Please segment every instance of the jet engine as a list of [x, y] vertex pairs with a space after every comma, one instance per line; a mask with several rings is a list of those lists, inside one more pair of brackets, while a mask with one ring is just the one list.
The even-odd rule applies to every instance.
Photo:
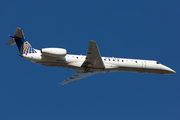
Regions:
[[65, 57], [67, 53], [66, 49], [60, 48], [45, 48], [41, 49], [42, 56], [43, 55], [53, 57]]

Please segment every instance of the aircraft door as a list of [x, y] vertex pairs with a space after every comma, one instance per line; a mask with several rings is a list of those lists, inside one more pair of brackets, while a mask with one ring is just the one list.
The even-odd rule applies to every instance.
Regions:
[[145, 69], [146, 67], [146, 61], [142, 61], [142, 68]]

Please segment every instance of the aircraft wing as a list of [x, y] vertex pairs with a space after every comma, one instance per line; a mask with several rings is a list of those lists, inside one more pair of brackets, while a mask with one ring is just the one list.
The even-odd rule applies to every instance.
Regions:
[[62, 81], [64, 82], [58, 83], [63, 85], [65, 84], [70, 83], [71, 83], [84, 78], [87, 77], [88, 77], [92, 75], [96, 74], [98, 73], [92, 72], [87, 72], [81, 71], [77, 71], [73, 76], [68, 78], [69, 79]]
[[104, 63], [103, 62], [98, 48], [95, 41], [89, 41], [89, 47], [87, 52], [86, 59], [81, 66], [81, 67], [94, 68], [104, 69], [105, 67], [104, 68]]

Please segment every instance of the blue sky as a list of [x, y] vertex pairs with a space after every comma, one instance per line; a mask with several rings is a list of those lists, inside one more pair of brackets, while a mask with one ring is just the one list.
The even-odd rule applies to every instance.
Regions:
[[[19, 0], [0, 0], [1, 29], [0, 30], [1, 42], [0, 46], [1, 50], [1, 69], [0, 92], [0, 119], [5, 120], [37, 120], [41, 119], [45, 120], [54, 119], [72, 120], [73, 119], [78, 120], [83, 119], [88, 120], [105, 119], [103, 120], [116, 119], [121, 119], [130, 120], [134, 119], [143, 120], [180, 120], [180, 87], [179, 62], [180, 16], [180, 1], [176, 0], [140, 0], [136, 1], [132, 0], [126, 0], [122, 1], [118, 0], [59, 0], [47, 1], [33, 0], [29, 1]], [[101, 56], [143, 59], [156, 60], [178, 72], [174, 75], [164, 75], [150, 74], [119, 72], [104, 74], [98, 74], [79, 81], [72, 84], [68, 84], [64, 86], [57, 84], [76, 73], [65, 68], [47, 67], [32, 63], [18, 56], [19, 54], [17, 47], [15, 45], [11, 47], [4, 45], [11, 39], [7, 36], [14, 33], [15, 27], [22, 27], [26, 38], [31, 44], [35, 48], [39, 49], [47, 47], [54, 47], [65, 48], [69, 54], [86, 54], [89, 40], [95, 40], [100, 50]]]

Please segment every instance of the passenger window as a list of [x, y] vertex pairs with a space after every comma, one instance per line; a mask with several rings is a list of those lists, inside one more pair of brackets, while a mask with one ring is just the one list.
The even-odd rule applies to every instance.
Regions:
[[135, 61], [136, 63], [138, 62], [136, 61]]
[[160, 64], [158, 61], [157, 64]]
[[110, 62], [110, 59], [109, 60]]
[[78, 57], [77, 58], [78, 60]]
[[106, 59], [103, 60], [106, 61]]
[[124, 60], [121, 61], [124, 62]]

